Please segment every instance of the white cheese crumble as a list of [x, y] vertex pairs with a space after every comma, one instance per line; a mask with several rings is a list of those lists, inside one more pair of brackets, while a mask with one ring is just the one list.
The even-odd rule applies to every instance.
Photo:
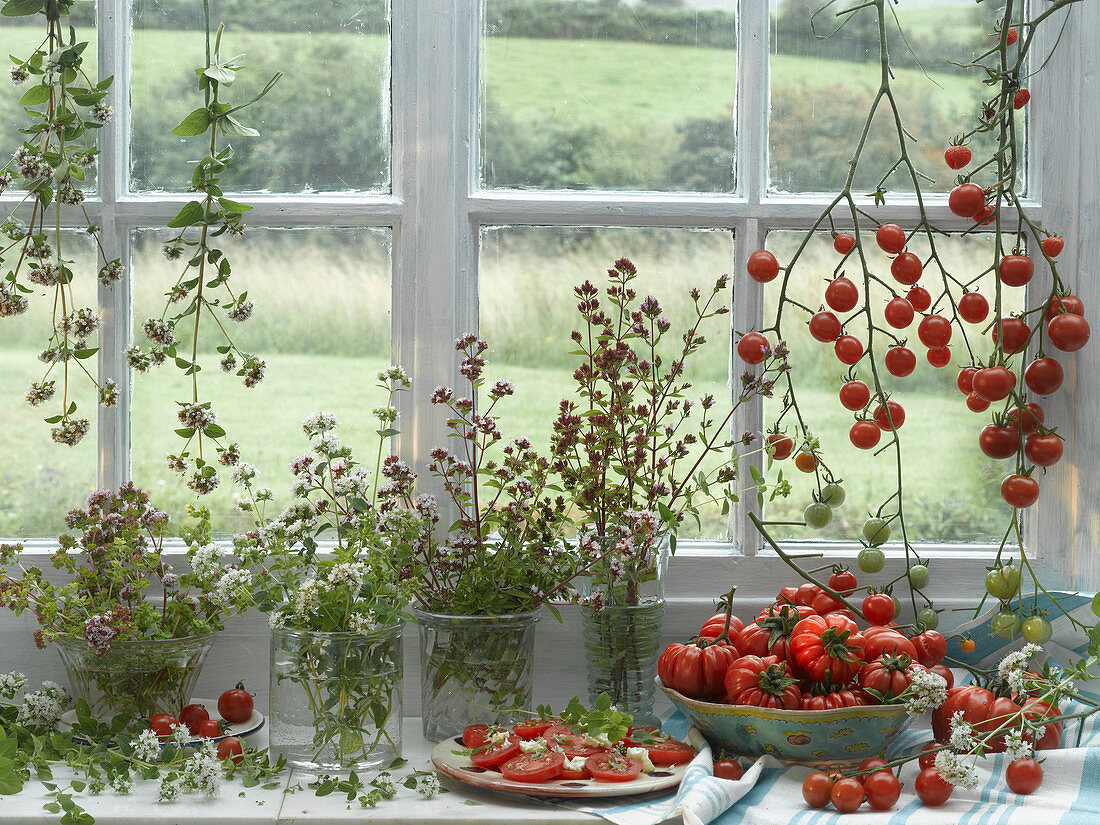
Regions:
[[585, 767], [586, 757], [582, 756], [576, 756], [578, 757], [567, 758], [563, 766], [565, 770], [578, 771], [587, 769]]
[[537, 757], [544, 755], [548, 752], [548, 747], [546, 741], [540, 738], [529, 740], [523, 740], [519, 742], [520, 749], [523, 753]]
[[648, 755], [648, 750], [643, 747], [630, 747], [626, 749], [626, 757], [635, 759], [641, 763], [644, 772], [651, 772], [655, 770], [655, 767]]
[[612, 745], [606, 732], [601, 732], [594, 736], [591, 734], [585, 734], [583, 742], [588, 745], [592, 745], [610, 749]]
[[487, 742], [494, 746], [507, 741], [511, 735], [510, 731], [502, 728], [497, 728], [496, 730], [492, 730], [488, 733]]

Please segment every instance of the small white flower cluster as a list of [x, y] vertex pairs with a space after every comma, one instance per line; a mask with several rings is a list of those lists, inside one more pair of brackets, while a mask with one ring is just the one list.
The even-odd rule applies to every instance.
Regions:
[[951, 716], [949, 744], [950, 748], [958, 752], [973, 750], [977, 746], [977, 742], [973, 734], [973, 726], [963, 718], [964, 714], [961, 710], [956, 712]]
[[313, 437], [332, 430], [338, 426], [338, 422], [336, 416], [330, 413], [322, 412], [318, 412], [311, 415], [304, 420], [302, 425], [303, 429], [307, 436]]
[[1000, 680], [1016, 691], [1021, 691], [1025, 688], [1023, 684], [1024, 674], [1032, 658], [1041, 652], [1041, 648], [1034, 644], [1026, 644], [1021, 650], [1010, 653], [1003, 658], [998, 667], [998, 676]]
[[390, 366], [388, 369], [382, 370], [377, 374], [377, 378], [381, 382], [390, 384], [396, 387], [407, 387], [411, 386], [411, 379], [407, 372], [400, 366]]
[[181, 724], [171, 725], [171, 734], [167, 741], [171, 744], [181, 747], [186, 747], [191, 740], [191, 736], [187, 727]]
[[133, 751], [136, 758], [142, 761], [153, 762], [159, 761], [162, 752], [160, 742], [155, 732], [150, 729], [146, 729], [141, 732], [137, 739], [132, 742]]
[[251, 589], [253, 581], [252, 575], [248, 570], [232, 569], [225, 572], [215, 585], [215, 593], [219, 602], [228, 603], [248, 593]]
[[349, 619], [349, 631], [355, 633], [367, 633], [377, 628], [377, 619], [375, 615], [371, 610], [364, 613], [357, 612], [352, 614]]
[[221, 552], [217, 546], [212, 544], [207, 544], [195, 548], [189, 552], [191, 568], [194, 573], [202, 579], [211, 579], [217, 577], [222, 570], [221, 561]]
[[53, 728], [60, 719], [68, 702], [69, 697], [60, 686], [52, 682], [43, 682], [41, 690], [25, 695], [17, 715], [17, 723], [28, 727]]
[[334, 565], [331, 569], [327, 578], [326, 589], [333, 590], [340, 588], [344, 588], [357, 595], [368, 572], [368, 566], [363, 562], [345, 562]]
[[126, 795], [132, 792], [133, 782], [130, 776], [122, 773], [115, 775], [111, 780], [111, 786], [115, 793], [122, 795]]
[[220, 790], [223, 771], [222, 763], [218, 759], [216, 753], [216, 746], [209, 740], [202, 743], [195, 753], [190, 756], [185, 763], [180, 777], [183, 784], [187, 789], [202, 792], [210, 796], [216, 796]]
[[16, 693], [22, 691], [26, 684], [26, 676], [22, 673], [13, 673], [0, 674], [0, 695], [10, 699], [14, 697]]
[[1011, 762], [1018, 759], [1032, 756], [1032, 748], [1030, 743], [1024, 739], [1022, 727], [1009, 731], [1005, 736], [1005, 749], [1006, 759]]
[[949, 750], [942, 750], [936, 754], [934, 763], [944, 781], [956, 786], [967, 788], [975, 788], [979, 784], [975, 768], [972, 764], [968, 764], [957, 754]]
[[916, 718], [926, 711], [939, 707], [946, 700], [947, 684], [944, 678], [921, 667], [910, 667], [907, 672], [911, 679], [910, 686], [912, 692], [905, 704], [907, 714], [912, 718]]
[[441, 788], [439, 780], [434, 774], [427, 773], [417, 775], [415, 788], [416, 792], [425, 799], [430, 799], [436, 796], [439, 792]]
[[308, 578], [301, 586], [297, 595], [295, 607], [295, 612], [298, 616], [305, 617], [311, 615], [317, 608], [319, 604], [319, 584], [315, 578]]

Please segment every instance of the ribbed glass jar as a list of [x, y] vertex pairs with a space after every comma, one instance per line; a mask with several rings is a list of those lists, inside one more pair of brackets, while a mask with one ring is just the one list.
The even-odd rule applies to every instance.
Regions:
[[285, 756], [288, 765], [310, 771], [349, 772], [382, 767], [401, 755], [402, 677], [402, 624], [396, 624], [363, 633], [321, 632], [274, 628], [271, 643], [269, 719], [271, 753]]
[[414, 609], [413, 614], [420, 628], [423, 731], [428, 741], [437, 742], [461, 734], [467, 725], [475, 723], [510, 724], [524, 716], [519, 710], [529, 709], [532, 697], [532, 669], [537, 612], [492, 616], [455, 616]]
[[594, 705], [596, 697], [606, 692], [618, 709], [631, 713], [635, 724], [657, 724], [653, 710], [656, 692], [654, 680], [657, 670], [657, 661], [663, 647], [660, 641], [665, 600], [653, 597], [642, 603], [634, 605], [605, 605], [598, 611], [587, 605], [582, 606], [583, 630], [586, 660], [586, 678], [590, 705]]

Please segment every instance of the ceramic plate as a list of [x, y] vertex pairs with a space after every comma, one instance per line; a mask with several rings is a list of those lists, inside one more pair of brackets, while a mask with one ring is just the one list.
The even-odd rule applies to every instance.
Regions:
[[[244, 737], [257, 732], [265, 726], [265, 717], [254, 709], [249, 719], [242, 723], [232, 723], [228, 725], [224, 734], [211, 740], [216, 743], [228, 736]], [[191, 703], [203, 705], [208, 711], [211, 719], [220, 720], [216, 699], [207, 699], [193, 698]], [[69, 730], [77, 722], [75, 710], [70, 710], [63, 715], [58, 727], [61, 731]], [[202, 739], [194, 738], [187, 745], [196, 746], [201, 743]], [[74, 737], [74, 741], [83, 744], [88, 744], [80, 741], [80, 737]]]
[[439, 743], [432, 751], [432, 761], [437, 769], [460, 782], [482, 789], [533, 796], [576, 798], [628, 796], [675, 788], [680, 782], [689, 763], [669, 767], [657, 766], [657, 770], [648, 774], [643, 774], [629, 782], [618, 783], [594, 780], [560, 780], [538, 783], [527, 783], [508, 780], [498, 772], [474, 766], [467, 755], [455, 752], [464, 749], [460, 738]]

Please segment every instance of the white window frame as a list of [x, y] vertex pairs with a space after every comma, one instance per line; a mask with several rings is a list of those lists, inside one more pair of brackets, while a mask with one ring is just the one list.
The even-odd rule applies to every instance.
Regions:
[[[478, 327], [478, 246], [481, 227], [503, 225], [584, 225], [618, 227], [683, 227], [731, 230], [736, 239], [733, 328], [744, 329], [756, 324], [762, 312], [760, 291], [745, 283], [744, 262], [772, 230], [808, 228], [828, 197], [767, 193], [768, 0], [740, 0], [737, 18], [737, 191], [733, 195], [485, 190], [479, 189], [481, 0], [391, 0], [392, 194], [248, 195], [250, 227], [389, 227], [393, 230], [392, 357], [414, 376], [413, 391], [400, 397], [404, 430], [398, 445], [425, 478], [427, 449], [445, 439], [443, 422], [427, 400], [435, 386], [456, 381], [451, 348], [456, 335]], [[121, 256], [126, 274], [114, 288], [99, 287], [99, 305], [105, 319], [99, 356], [100, 376], [119, 382], [120, 403], [98, 415], [98, 486], [115, 488], [129, 477], [131, 379], [122, 353], [131, 336], [130, 234], [135, 228], [164, 225], [189, 195], [129, 191], [130, 0], [98, 0], [97, 27], [101, 74], [116, 76], [110, 99], [117, 115], [102, 133], [98, 196], [86, 202], [108, 256]], [[1029, 207], [1037, 221], [1061, 229], [1068, 242], [1059, 263], [1070, 274], [1080, 262], [1100, 260], [1100, 242], [1085, 221], [1096, 213], [1100, 153], [1083, 135], [1100, 134], [1100, 92], [1090, 86], [1100, 74], [1100, 50], [1088, 33], [1100, 30], [1100, 3], [1078, 3], [1054, 60], [1033, 80], [1029, 119], [1030, 134], [1044, 136], [1029, 143]], [[1043, 483], [1045, 491], [1027, 521], [1028, 543], [1067, 584], [1100, 581], [1100, 561], [1090, 549], [1098, 531], [1097, 416], [1076, 409], [1093, 410], [1100, 388], [1096, 345], [1068, 360], [1066, 389], [1043, 403], [1066, 440], [1065, 458]], [[791, 578], [782, 563], [764, 551], [747, 515], [751, 502], [731, 519], [732, 546], [713, 542], [683, 542], [673, 571], [672, 598], [699, 599], [715, 579], [748, 574], [759, 597]], [[983, 576], [989, 548], [921, 546], [921, 553], [952, 567], [943, 593], [958, 592], [958, 582]], [[764, 420], [759, 402], [740, 414], [734, 429], [760, 431]], [[1100, 287], [1083, 274], [1075, 283], [1087, 307], [1100, 307]], [[918, 215], [914, 202], [892, 197], [890, 215], [901, 223]], [[941, 200], [929, 210], [939, 225], [957, 224]], [[829, 558], [852, 559], [856, 546], [829, 544]], [[889, 564], [901, 565], [900, 554], [894, 552]]]

